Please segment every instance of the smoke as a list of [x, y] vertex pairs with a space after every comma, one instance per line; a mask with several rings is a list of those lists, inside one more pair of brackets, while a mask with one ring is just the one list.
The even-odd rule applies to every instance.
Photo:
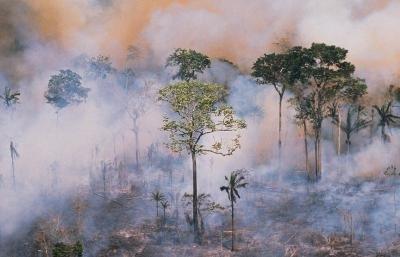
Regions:
[[[99, 149], [97, 160], [111, 161], [115, 158], [128, 158], [130, 163], [134, 163], [134, 149], [138, 146], [143, 158], [151, 144], [165, 142], [167, 136], [160, 131], [162, 116], [166, 111], [156, 100], [156, 90], [171, 81], [169, 71], [164, 69], [165, 60], [174, 48], [192, 48], [213, 57], [213, 65], [201, 78], [227, 84], [231, 90], [229, 101], [248, 124], [248, 129], [242, 133], [242, 147], [232, 157], [202, 156], [199, 161], [199, 186], [223, 202], [225, 197], [217, 189], [223, 182], [223, 176], [233, 169], [244, 168], [269, 178], [279, 167], [277, 156], [277, 123], [278, 97], [274, 89], [258, 85], [246, 74], [257, 57], [266, 52], [279, 51], [281, 43], [308, 46], [313, 42], [324, 42], [349, 49], [348, 59], [356, 65], [358, 76], [368, 79], [369, 99], [375, 103], [380, 101], [382, 93], [390, 83], [398, 82], [400, 47], [396, 39], [400, 32], [399, 21], [400, 3], [394, 0], [344, 1], [274, 1], [258, 0], [248, 1], [234, 0], [206, 1], [136, 0], [26, 0], [20, 1], [0, 0], [0, 87], [10, 86], [21, 91], [21, 103], [13, 110], [3, 109], [1, 120], [0, 170], [3, 177], [2, 198], [7, 200], [0, 202], [0, 234], [10, 235], [23, 225], [22, 220], [32, 220], [47, 209], [38, 200], [43, 193], [48, 194], [55, 175], [52, 167], [56, 162], [60, 192], [71, 192], [79, 185], [88, 185], [94, 150]], [[45, 102], [43, 95], [50, 77], [61, 69], [72, 68], [84, 73], [72, 63], [82, 52], [90, 56], [108, 55], [117, 69], [125, 68], [127, 48], [131, 45], [140, 48], [140, 55], [135, 61], [136, 85], [151, 81], [152, 92], [145, 112], [139, 120], [140, 138], [139, 146], [135, 145], [131, 120], [124, 110], [125, 93], [114, 77], [103, 81], [83, 80], [83, 85], [91, 89], [87, 101], [79, 105], [67, 107], [56, 116], [54, 108]], [[336, 158], [330, 125], [326, 125], [323, 158], [326, 183], [344, 178], [380, 176], [385, 168], [392, 164], [400, 165], [397, 161], [399, 138], [398, 130], [392, 130], [392, 144], [383, 144], [376, 132], [367, 146], [362, 143], [368, 133], [364, 132], [354, 140], [354, 155]], [[303, 134], [293, 120], [293, 111], [285, 100], [283, 108], [283, 149], [284, 169], [290, 171], [304, 169]], [[17, 192], [8, 186], [12, 180], [9, 147], [9, 141], [14, 141], [21, 157], [16, 161]], [[222, 60], [232, 61], [238, 68]], [[189, 186], [180, 191], [190, 191]], [[184, 170], [190, 164], [183, 163]]]

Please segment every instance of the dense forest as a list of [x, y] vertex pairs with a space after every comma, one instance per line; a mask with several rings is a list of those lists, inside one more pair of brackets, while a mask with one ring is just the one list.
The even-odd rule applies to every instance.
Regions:
[[248, 4], [238, 1], [205, 2], [187, 1], [147, 1], [109, 0], [66, 1], [24, 0], [19, 3], [7, 0], [0, 3], [0, 113], [0, 257], [153, 256], [221, 256], [344, 257], [348, 256], [387, 257], [400, 256], [399, 220], [398, 209], [400, 126], [400, 91], [398, 63], [400, 50], [392, 41], [400, 5], [395, 1], [337, 1], [293, 3], [261, 0]]

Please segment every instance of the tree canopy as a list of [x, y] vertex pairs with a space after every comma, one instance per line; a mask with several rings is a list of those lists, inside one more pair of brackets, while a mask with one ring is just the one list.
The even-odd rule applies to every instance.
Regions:
[[197, 80], [197, 73], [202, 73], [207, 68], [209, 68], [211, 63], [209, 57], [203, 54], [190, 49], [189, 50], [185, 49], [178, 48], [168, 57], [167, 61], [166, 66], [176, 66], [178, 69], [177, 73], [173, 77], [173, 79], [179, 78], [181, 80], [188, 82], [191, 80]]
[[175, 117], [164, 117], [164, 123], [162, 129], [170, 133], [170, 139], [169, 148], [177, 152], [185, 150], [198, 154], [202, 154], [210, 152], [222, 155], [231, 155], [239, 146], [239, 135], [233, 139], [233, 144], [228, 146], [225, 152], [221, 141], [217, 141], [210, 147], [201, 143], [201, 139], [205, 136], [215, 132], [230, 132], [245, 128], [246, 124], [244, 120], [235, 118], [235, 113], [232, 107], [226, 104], [224, 100], [227, 95], [227, 90], [223, 85], [208, 83], [204, 83], [197, 81], [190, 82], [181, 82], [165, 87], [159, 91], [159, 99], [168, 103], [173, 111], [176, 115]]
[[100, 56], [95, 57], [91, 57], [91, 58], [87, 60], [87, 72], [86, 70], [88, 77], [89, 77], [93, 79], [106, 79], [111, 73], [115, 72], [115, 70], [112, 66], [112, 62], [108, 56], [98, 55]]
[[66, 70], [62, 70], [56, 75], [52, 75], [49, 81], [48, 85], [48, 89], [45, 93], [44, 97], [45, 97], [48, 103], [52, 104], [55, 108], [61, 109], [71, 104], [78, 104], [85, 100], [87, 97], [90, 89], [85, 87], [81, 86], [81, 79], [82, 79], [80, 75], [68, 69]]

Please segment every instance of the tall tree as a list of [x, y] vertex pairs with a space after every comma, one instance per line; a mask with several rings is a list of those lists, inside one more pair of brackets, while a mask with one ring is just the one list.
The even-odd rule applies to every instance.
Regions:
[[56, 75], [52, 75], [49, 81], [48, 85], [48, 89], [45, 93], [44, 96], [49, 104], [53, 105], [57, 110], [57, 112], [63, 108], [71, 104], [78, 104], [85, 100], [87, 97], [90, 89], [85, 87], [81, 86], [81, 76], [78, 74], [68, 69], [69, 70], [62, 70]]
[[290, 49], [285, 49], [285, 52], [276, 54], [278, 53], [265, 54], [257, 59], [252, 68], [252, 76], [256, 78], [257, 83], [264, 85], [269, 85], [273, 86], [279, 97], [278, 135], [278, 140], [279, 158], [281, 155], [282, 139], [281, 135], [282, 131], [282, 104], [285, 92], [291, 88], [297, 81], [304, 81], [304, 74], [300, 72], [305, 60], [302, 56], [302, 47], [294, 47]]
[[148, 110], [150, 104], [151, 94], [151, 90], [152, 82], [147, 80], [142, 84], [144, 85], [139, 85], [135, 87], [129, 88], [127, 94], [126, 108], [126, 112], [131, 120], [132, 122], [132, 127], [131, 129], [134, 134], [135, 144], [135, 154], [136, 170], [139, 171], [140, 169], [140, 152], [139, 143], [140, 135], [139, 120]]
[[178, 48], [168, 57], [167, 61], [166, 66], [174, 66], [178, 68], [177, 73], [173, 76], [173, 80], [177, 78], [184, 81], [188, 82], [192, 80], [196, 80], [198, 72], [202, 74], [205, 69], [210, 67], [210, 61], [209, 57], [203, 54], [191, 49], [184, 49]]
[[132, 67], [133, 67], [134, 63], [140, 56], [140, 51], [138, 47], [130, 45], [127, 49], [127, 53], [125, 61], [124, 68], [120, 73], [119, 71], [119, 83], [127, 90], [129, 90], [134, 83], [133, 84], [135, 77], [135, 73]]
[[193, 178], [193, 220], [195, 240], [199, 242], [197, 183], [197, 156], [200, 155], [210, 153], [218, 154], [223, 156], [230, 155], [240, 147], [239, 140], [240, 135], [238, 133], [232, 140], [232, 144], [227, 145], [222, 141], [214, 141], [210, 146], [203, 140], [211, 135], [219, 134], [225, 132], [235, 132], [246, 127], [245, 121], [240, 119], [235, 118], [235, 113], [232, 107], [225, 103], [225, 99], [228, 93], [224, 85], [204, 83], [197, 81], [190, 82], [180, 82], [167, 86], [159, 91], [159, 99], [164, 102], [168, 103], [174, 115], [164, 117], [163, 125], [162, 129], [170, 133], [170, 142], [167, 146], [173, 151], [178, 152], [186, 152], [191, 155]]
[[234, 241], [235, 237], [234, 222], [234, 204], [236, 204], [237, 197], [238, 198], [240, 198], [239, 191], [240, 188], [245, 188], [248, 183], [245, 180], [244, 174], [244, 170], [236, 170], [232, 172], [231, 173], [229, 177], [224, 176], [227, 183], [225, 186], [220, 187], [220, 190], [226, 192], [229, 200], [230, 201], [231, 213], [231, 229], [232, 233], [231, 242], [231, 251], [234, 251]]
[[279, 108], [278, 131], [278, 142], [279, 154], [280, 156], [282, 143], [281, 139], [282, 121], [282, 103], [284, 95], [289, 85], [287, 75], [287, 63], [288, 59], [286, 54], [277, 54], [273, 53], [271, 54], [267, 54], [257, 59], [253, 66], [252, 76], [256, 78], [257, 83], [265, 85], [272, 85], [277, 93], [279, 97]]
[[374, 105], [373, 107], [377, 112], [379, 118], [379, 122], [378, 124], [381, 128], [381, 132], [382, 140], [385, 142], [390, 142], [390, 137], [386, 132], [386, 127], [390, 127], [390, 126], [398, 124], [400, 121], [400, 117], [396, 115], [393, 114], [392, 109], [392, 101], [390, 101], [380, 106]]
[[347, 50], [333, 45], [330, 46], [322, 43], [313, 43], [311, 47], [306, 49], [302, 49], [302, 58], [304, 61], [302, 67], [299, 68], [300, 72], [307, 78], [307, 83], [298, 83], [304, 93], [304, 97], [308, 98], [309, 106], [307, 116], [309, 122], [311, 123], [314, 134], [314, 148], [315, 170], [315, 176], [317, 180], [321, 177], [321, 133], [323, 120], [330, 115], [330, 108], [332, 103], [341, 92], [349, 90], [355, 85], [352, 83], [344, 83], [350, 80], [355, 70], [355, 66], [346, 61]]

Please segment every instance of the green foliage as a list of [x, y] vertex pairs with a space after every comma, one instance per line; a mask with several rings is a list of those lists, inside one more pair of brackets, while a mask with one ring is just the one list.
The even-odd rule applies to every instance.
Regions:
[[[200, 234], [204, 234], [205, 230], [205, 219], [210, 215], [218, 212], [224, 210], [224, 208], [220, 204], [213, 201], [210, 194], [208, 194], [202, 193], [198, 195], [197, 206], [198, 216], [200, 220]], [[185, 211], [185, 216], [186, 220], [189, 225], [193, 225], [193, 218], [188, 208], [193, 205], [193, 194], [185, 193], [182, 198], [182, 201], [185, 208], [187, 208]]]
[[393, 114], [392, 111], [392, 103], [391, 101], [389, 102], [384, 104], [380, 106], [374, 105], [373, 108], [377, 111], [380, 118], [379, 122], [379, 126], [388, 126], [397, 124], [400, 119], [400, 117]]
[[108, 75], [112, 74], [115, 70], [112, 66], [112, 62], [111, 62], [109, 57], [100, 55], [99, 56], [90, 58], [87, 62], [87, 74], [89, 78], [96, 79], [106, 79]]
[[217, 84], [204, 83], [197, 81], [181, 82], [167, 86], [159, 91], [159, 100], [167, 102], [175, 114], [174, 117], [164, 117], [164, 123], [162, 129], [170, 133], [170, 142], [167, 146], [172, 150], [176, 152], [180, 152], [185, 150], [189, 153], [193, 153], [204, 154], [208, 152], [223, 155], [231, 155], [234, 151], [240, 147], [239, 140], [239, 134], [232, 140], [232, 144], [224, 151], [222, 141], [216, 141], [209, 147], [201, 143], [201, 139], [206, 136], [216, 132], [233, 132], [245, 128], [246, 124], [244, 120], [236, 119], [234, 111], [232, 107], [226, 104], [224, 100], [227, 95], [227, 91], [224, 86]]
[[217, 60], [228, 65], [233, 68], [237, 70], [240, 68], [236, 65], [236, 64], [229, 60], [224, 58], [217, 58]]
[[177, 66], [178, 70], [176, 74], [172, 77], [175, 79], [178, 78], [181, 80], [189, 82], [191, 80], [197, 80], [197, 73], [202, 73], [205, 69], [210, 67], [210, 61], [209, 57], [203, 54], [190, 49], [189, 50], [185, 49], [178, 48], [168, 57], [167, 61], [166, 66]]
[[345, 102], [349, 103], [353, 103], [357, 101], [363, 96], [368, 93], [367, 92], [367, 86], [364, 79], [356, 78], [346, 78], [345, 80], [341, 81], [342, 85], [338, 85], [341, 87], [338, 94], [338, 98], [343, 100]]
[[237, 198], [240, 198], [239, 191], [237, 191], [241, 188], [245, 188], [248, 183], [246, 181], [245, 183], [245, 178], [244, 174], [246, 171], [242, 169], [232, 171], [229, 177], [225, 176], [225, 180], [227, 181], [227, 185], [225, 186], [221, 186], [219, 190], [224, 191], [227, 193], [229, 201], [231, 201], [232, 204], [236, 202]]
[[73, 245], [69, 245], [62, 243], [56, 243], [53, 248], [53, 257], [82, 257], [83, 255], [83, 246], [81, 242], [79, 241], [78, 241]]
[[161, 200], [161, 205], [164, 210], [166, 210], [170, 205], [168, 201], [164, 200], [162, 202]]
[[0, 99], [2, 99], [6, 107], [10, 107], [15, 104], [18, 103], [19, 103], [20, 92], [18, 91], [12, 91], [10, 87], [5, 87], [3, 95], [0, 95]]
[[164, 200], [165, 199], [165, 195], [164, 194], [157, 190], [158, 191], [153, 192], [152, 195], [152, 200], [157, 201], [155, 202], [160, 202]]
[[71, 104], [78, 104], [87, 98], [90, 89], [81, 86], [81, 79], [80, 75], [68, 69], [69, 70], [60, 70], [59, 74], [51, 76], [48, 85], [48, 89], [45, 93], [44, 97], [46, 98], [47, 102], [59, 109], [61, 109]]
[[340, 128], [346, 135], [346, 144], [350, 145], [351, 143], [351, 136], [355, 133], [361, 130], [366, 128], [370, 125], [371, 121], [366, 118], [366, 114], [364, 110], [365, 108], [361, 106], [349, 106], [347, 110], [347, 112], [345, 122], [339, 123], [339, 121], [338, 116], [334, 117], [333, 122], [336, 126], [340, 126]]
[[306, 76], [304, 71], [305, 65], [309, 60], [307, 55], [304, 55], [304, 49], [301, 47], [294, 47], [283, 53], [279, 53], [265, 54], [257, 59], [252, 68], [252, 76], [256, 78], [257, 83], [267, 85], [273, 85], [276, 91], [282, 96], [286, 90], [298, 81], [304, 81]]
[[291, 66], [288, 73], [291, 74], [291, 79], [294, 83], [293, 90], [296, 96], [291, 100], [298, 112], [298, 118], [306, 119], [312, 123], [314, 131], [318, 133], [321, 128], [323, 120], [329, 116], [335, 116], [339, 102], [353, 102], [365, 94], [367, 87], [364, 80], [352, 77], [355, 69], [354, 65], [346, 61], [347, 50], [336, 46], [330, 45], [313, 43], [310, 48], [302, 48], [296, 47], [294, 56], [300, 60], [293, 62], [301, 65], [297, 66]]
[[388, 142], [390, 139], [389, 135], [387, 135], [385, 131], [385, 127], [389, 127], [394, 125], [398, 125], [400, 121], [400, 117], [392, 113], [392, 101], [390, 101], [380, 106], [374, 105], [373, 107], [377, 112], [379, 116], [379, 122], [378, 124], [381, 128], [381, 135], [384, 142]]
[[[198, 210], [201, 214], [201, 216], [217, 212], [224, 209], [221, 205], [213, 201], [212, 202], [211, 195], [209, 194], [202, 193], [198, 195]], [[184, 206], [188, 207], [192, 205], [193, 198], [193, 194], [185, 193], [182, 198], [182, 199]]]
[[159, 191], [158, 190], [153, 192], [151, 198], [152, 196], [152, 200], [156, 202], [156, 212], [158, 218], [158, 216], [159, 203], [161, 202], [161, 203], [165, 201], [165, 195]]
[[273, 53], [271, 54], [267, 54], [257, 59], [253, 66], [252, 76], [256, 78], [257, 83], [266, 85], [270, 84], [274, 86], [276, 91], [281, 95], [283, 95], [285, 91], [289, 81], [288, 80], [288, 59], [286, 54], [277, 54]]
[[134, 88], [134, 82], [135, 74], [132, 68], [127, 68], [123, 70], [119, 72], [118, 71], [117, 78], [118, 84], [122, 86], [124, 89], [129, 90], [133, 88]]

